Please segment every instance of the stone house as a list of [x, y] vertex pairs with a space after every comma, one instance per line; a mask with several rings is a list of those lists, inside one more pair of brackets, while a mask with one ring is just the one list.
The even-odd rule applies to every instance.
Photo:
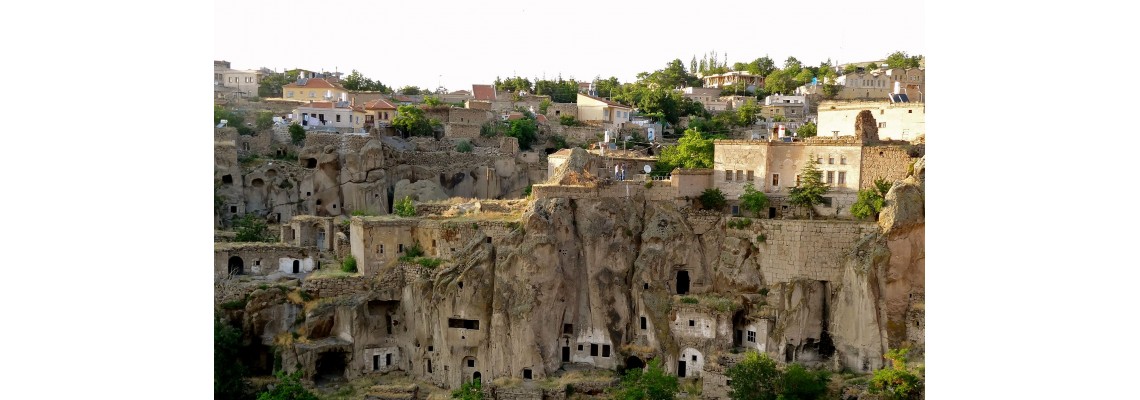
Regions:
[[605, 99], [580, 93], [577, 93], [577, 99], [578, 119], [584, 121], [598, 121], [606, 123], [614, 123], [627, 122], [631, 120], [632, 107]]
[[381, 125], [390, 125], [397, 113], [397, 107], [386, 99], [380, 98], [368, 102], [363, 104], [364, 116], [363, 128], [366, 129]]
[[313, 249], [282, 243], [215, 243], [215, 276], [250, 275], [267, 275], [277, 272], [288, 274], [299, 274], [311, 272], [317, 268], [313, 255]]
[[282, 90], [286, 99], [304, 101], [348, 101], [348, 91], [338, 84], [332, 83], [328, 80], [323, 78], [302, 78], [295, 82], [283, 86]]
[[925, 103], [892, 103], [885, 101], [862, 101], [858, 102], [826, 101], [820, 103], [817, 116], [818, 123], [817, 130], [819, 136], [849, 136], [855, 134], [855, 119], [861, 110], [870, 110], [877, 124], [879, 140], [896, 140], [913, 141], [919, 137], [925, 135]]
[[339, 103], [325, 102], [311, 102], [295, 109], [293, 113], [295, 122], [307, 128], [313, 128], [325, 126], [335, 128], [341, 128], [356, 131], [362, 130], [364, 126], [366, 113], [364, 107], [352, 107], [344, 102]]

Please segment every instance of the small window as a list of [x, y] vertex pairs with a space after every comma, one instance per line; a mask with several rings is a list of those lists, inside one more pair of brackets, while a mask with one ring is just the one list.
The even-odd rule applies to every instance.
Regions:
[[778, 187], [779, 185], [779, 174], [773, 174], [772, 177], [772, 186], [774, 187]]
[[827, 171], [826, 174], [826, 182], [829, 186], [830, 185], [834, 183], [834, 171]]
[[726, 181], [731, 182], [733, 177], [733, 171], [729, 170], [727, 170], [726, 169], [725, 174]]
[[428, 353], [433, 351], [433, 347], [434, 346], [430, 345], [427, 348]]
[[647, 329], [647, 319], [645, 316], [641, 316], [640, 319], [640, 328], [643, 330]]
[[697, 362], [697, 357], [696, 355], [692, 355], [691, 358], [691, 360], [695, 362], [696, 360]]
[[599, 349], [597, 344], [590, 344], [590, 356], [598, 356], [598, 351]]
[[819, 156], [816, 161], [817, 161], [818, 164], [823, 164], [823, 157], [821, 156]]
[[474, 368], [475, 366], [475, 361], [474, 359], [471, 359], [467, 360], [467, 366], [471, 368]]
[[237, 213], [237, 206], [230, 205], [230, 212], [233, 213]]
[[603, 345], [602, 348], [602, 357], [610, 357], [610, 345]]
[[840, 159], [840, 163], [841, 165], [845, 165], [847, 164], [845, 156], [841, 156]]
[[845, 171], [839, 171], [838, 174], [837, 182], [839, 185], [843, 185], [846, 183], [845, 180]]
[[746, 177], [747, 181], [751, 181], [750, 182], [754, 180], [754, 171], [750, 170], [749, 170], [747, 171], [746, 172]]
[[564, 324], [563, 334], [573, 334], [573, 325], [571, 324]]
[[908, 110], [908, 114], [913, 113], [913, 110]]
[[383, 254], [384, 252], [384, 248], [382, 243], [380, 246], [379, 244], [378, 250], [379, 254]]
[[527, 380], [531, 380], [532, 378], [532, 370], [528, 368], [527, 369], [523, 369], [523, 378]]
[[835, 160], [833, 155], [830, 155], [828, 159], [828, 164], [834, 164]]
[[402, 253], [404, 252], [404, 248], [403, 244], [398, 244], [398, 253]]
[[830, 197], [823, 197], [822, 200], [822, 205], [825, 207], [832, 207], [832, 198]]
[[737, 205], [733, 205], [732, 208], [732, 214], [735, 215], [739, 215], [739, 208]]
[[885, 122], [879, 122], [878, 124], [878, 128], [884, 128], [885, 126]]
[[577, 351], [583, 351], [583, 345], [581, 344], [580, 343], [577, 347]]
[[742, 170], [736, 170], [736, 180], [739, 181], [743, 181], [744, 179], [744, 175]]
[[688, 322], [690, 327], [696, 326], [695, 325], [695, 320], [689, 320]]
[[747, 332], [747, 341], [755, 343], [756, 341], [756, 335], [755, 331], [751, 331], [751, 330]]

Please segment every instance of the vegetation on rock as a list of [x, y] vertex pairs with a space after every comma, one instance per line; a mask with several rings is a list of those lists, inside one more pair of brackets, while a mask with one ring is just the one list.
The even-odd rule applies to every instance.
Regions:
[[410, 198], [410, 196], [406, 196], [403, 199], [396, 202], [393, 207], [395, 214], [402, 217], [413, 217], [416, 213], [414, 203]]
[[239, 242], [271, 242], [276, 239], [269, 233], [268, 224], [263, 220], [251, 214], [245, 214], [242, 218], [234, 222], [234, 226], [236, 233], [234, 241]]
[[748, 353], [742, 361], [728, 369], [726, 374], [730, 382], [729, 397], [734, 400], [814, 400], [822, 397], [827, 391], [827, 384], [830, 374], [825, 370], [811, 371], [798, 364], [791, 364], [784, 371], [780, 371], [775, 362], [767, 354], [753, 351]]
[[870, 393], [878, 395], [885, 400], [910, 400], [919, 398], [923, 390], [923, 377], [917, 372], [906, 367], [907, 354], [910, 349], [891, 349], [884, 357], [891, 361], [891, 367], [882, 369], [875, 372], [872, 378], [868, 383], [868, 389]]
[[275, 374], [278, 381], [269, 391], [262, 392], [258, 395], [257, 400], [319, 400], [318, 397], [303, 387], [300, 381], [302, 371], [298, 370], [292, 374], [286, 374], [282, 371], [279, 371]]
[[289, 132], [292, 144], [297, 145], [303, 144], [306, 138], [306, 134], [304, 128], [298, 124], [294, 123], [289, 126]]
[[673, 376], [666, 374], [658, 359], [649, 360], [648, 367], [645, 371], [636, 368], [627, 370], [621, 382], [612, 395], [614, 399], [623, 400], [639, 400], [643, 399], [656, 400], [673, 400], [678, 390], [678, 379]]
[[704, 190], [698, 198], [702, 209], [707, 210], [722, 210], [727, 204], [723, 192], [718, 188], [710, 188]]
[[240, 363], [238, 355], [241, 347], [241, 332], [229, 324], [223, 317], [215, 315], [214, 338], [214, 390], [215, 398], [245, 398], [248, 387], [244, 379], [245, 367]]

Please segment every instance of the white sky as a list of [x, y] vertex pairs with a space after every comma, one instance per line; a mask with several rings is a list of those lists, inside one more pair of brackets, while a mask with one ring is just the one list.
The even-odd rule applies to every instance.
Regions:
[[440, 81], [449, 90], [469, 89], [472, 83], [490, 83], [498, 76], [512, 76], [586, 79], [614, 76], [627, 83], [639, 72], [660, 69], [671, 59], [680, 58], [688, 69], [691, 58], [715, 50], [720, 61], [727, 52], [729, 65], [767, 55], [779, 65], [790, 55], [807, 65], [817, 65], [828, 58], [842, 62], [868, 61], [882, 58], [896, 50], [923, 55], [925, 37], [923, 1], [889, 0], [875, 2], [829, 1], [793, 2], [728, 1], [672, 3], [582, 0], [562, 2], [508, 0], [499, 2], [381, 1], [278, 1], [215, 2], [214, 59], [230, 61], [235, 69], [273, 68], [279, 71], [289, 68], [349, 72], [353, 69], [394, 88], [409, 84], [434, 89]]

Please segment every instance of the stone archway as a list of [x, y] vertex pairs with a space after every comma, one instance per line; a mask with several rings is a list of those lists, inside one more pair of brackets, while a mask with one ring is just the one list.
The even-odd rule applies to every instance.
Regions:
[[231, 256], [228, 261], [228, 270], [231, 275], [240, 275], [244, 273], [244, 263], [241, 257], [237, 256]]
[[639, 357], [635, 356], [629, 356], [625, 361], [625, 366], [626, 370], [638, 369], [642, 369], [645, 367], [645, 363]]
[[477, 371], [472, 374], [472, 381], [481, 381], [481, 376], [480, 372]]
[[295, 273], [300, 273], [300, 264], [301, 264], [300, 260], [293, 260], [292, 265], [292, 273], [297, 274]]

